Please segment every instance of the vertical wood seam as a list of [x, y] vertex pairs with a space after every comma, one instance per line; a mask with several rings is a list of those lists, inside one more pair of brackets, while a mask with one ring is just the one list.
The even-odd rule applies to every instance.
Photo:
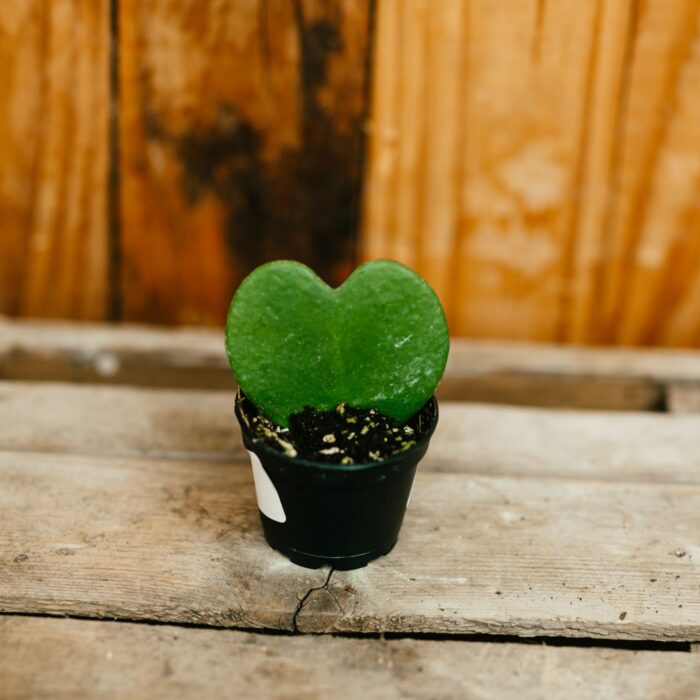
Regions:
[[603, 10], [602, 6], [603, 0], [599, 0], [596, 5], [591, 42], [591, 51], [586, 78], [583, 105], [584, 111], [578, 140], [577, 159], [572, 185], [570, 190], [572, 203], [566, 227], [566, 233], [562, 247], [562, 271], [558, 314], [555, 335], [556, 342], [566, 342], [570, 334], [570, 327], [573, 320], [571, 297], [572, 299], [571, 282], [575, 277], [574, 272], [576, 245], [576, 238], [579, 232], [579, 222], [582, 203], [582, 188], [586, 166], [586, 154], [591, 128], [591, 111], [589, 107], [593, 91], [593, 84], [595, 80]]
[[[420, 124], [417, 160], [419, 172], [417, 178], [421, 185], [419, 190], [416, 194], [416, 204], [412, 224], [413, 230], [411, 234], [415, 269], [423, 275], [425, 263], [424, 259], [425, 251], [424, 241], [427, 236], [425, 228], [425, 212], [427, 207], [426, 198], [429, 187], [427, 182], [430, 171], [427, 165], [428, 154], [429, 126], [431, 114], [429, 79], [423, 81], [421, 100], [421, 106], [422, 118]], [[430, 58], [435, 48], [430, 45], [430, 38], [427, 25], [431, 21], [428, 14], [421, 24], [421, 33], [422, 51], [425, 63], [430, 71], [431, 65]]]
[[121, 219], [121, 179], [120, 116], [120, 81], [119, 59], [120, 55], [119, 0], [109, 0], [109, 37], [110, 41], [109, 90], [109, 101], [108, 190], [107, 194], [108, 206], [107, 236], [108, 240], [107, 263], [107, 294], [106, 307], [108, 320], [113, 321], [121, 320], [122, 314], [122, 288]]
[[532, 51], [533, 64], [539, 61], [541, 50], [544, 17], [546, 9], [546, 0], [537, 0], [536, 18], [535, 25], [535, 31], [533, 32]]
[[592, 308], [602, 308], [606, 275], [604, 261], [607, 253], [612, 254], [614, 212], [619, 200], [622, 178], [622, 166], [626, 157], [625, 127], [629, 112], [633, 70], [636, 58], [637, 38], [641, 8], [641, 0], [632, 0], [628, 27], [623, 69], [618, 97], [617, 117], [610, 157], [610, 174], [609, 191], [603, 217], [601, 236], [602, 243], [601, 262], [594, 271], [592, 301], [588, 311], [588, 318], [584, 320], [586, 339], [590, 342], [599, 342], [606, 339], [607, 331], [603, 323], [593, 324]]

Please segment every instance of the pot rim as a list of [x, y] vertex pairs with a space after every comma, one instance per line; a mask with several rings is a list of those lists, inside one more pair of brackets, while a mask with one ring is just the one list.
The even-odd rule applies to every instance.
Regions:
[[409, 449], [395, 454], [385, 459], [376, 461], [348, 464], [338, 464], [323, 462], [288, 456], [283, 452], [274, 449], [258, 438], [252, 435], [244, 420], [242, 420], [239, 405], [239, 396], [246, 394], [239, 388], [236, 394], [235, 403], [235, 414], [240, 426], [241, 431], [245, 438], [255, 445], [256, 449], [266, 454], [289, 463], [323, 472], [354, 472], [367, 471], [371, 469], [390, 467], [405, 460], [411, 456], [425, 448], [432, 437], [438, 422], [439, 414], [437, 397], [433, 394], [419, 410], [430, 404], [433, 409], [430, 424], [421, 439]]

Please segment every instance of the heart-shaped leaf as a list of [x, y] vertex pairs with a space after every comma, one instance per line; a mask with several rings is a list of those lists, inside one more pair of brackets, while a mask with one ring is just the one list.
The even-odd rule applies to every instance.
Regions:
[[402, 422], [420, 409], [434, 391], [444, 371], [449, 347], [449, 335], [443, 310], [435, 293], [417, 273], [396, 261], [378, 260], [360, 266], [337, 290], [329, 287], [306, 266], [292, 261], [276, 261], [257, 268], [242, 282], [231, 303], [226, 326], [226, 346], [230, 363], [239, 386], [256, 406], [278, 424], [287, 426], [290, 415], [311, 406], [319, 410], [332, 410], [342, 402], [360, 408], [374, 408]]

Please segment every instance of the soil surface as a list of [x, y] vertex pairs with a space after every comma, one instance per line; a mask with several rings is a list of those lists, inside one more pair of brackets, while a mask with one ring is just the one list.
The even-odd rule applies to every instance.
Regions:
[[271, 447], [292, 457], [333, 464], [358, 464], [382, 460], [416, 446], [430, 426], [431, 412], [428, 404], [403, 424], [397, 422], [373, 409], [360, 409], [341, 404], [333, 411], [321, 412], [309, 407], [290, 417], [290, 428], [284, 428], [274, 423], [258, 411], [245, 395], [239, 392], [237, 399], [240, 413], [256, 437]]

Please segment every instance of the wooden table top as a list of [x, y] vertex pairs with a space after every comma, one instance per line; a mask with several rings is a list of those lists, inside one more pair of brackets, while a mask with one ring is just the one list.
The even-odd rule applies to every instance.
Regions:
[[392, 553], [357, 571], [309, 570], [295, 566], [265, 544], [259, 523], [251, 472], [234, 417], [232, 385], [220, 333], [1, 322], [0, 330], [0, 697], [228, 697], [234, 689], [240, 697], [540, 697], [693, 697], [700, 694], [700, 654], [691, 653], [700, 638], [700, 352], [587, 350], [503, 343], [455, 343], [443, 385], [440, 424], [420, 469], [399, 541]]

